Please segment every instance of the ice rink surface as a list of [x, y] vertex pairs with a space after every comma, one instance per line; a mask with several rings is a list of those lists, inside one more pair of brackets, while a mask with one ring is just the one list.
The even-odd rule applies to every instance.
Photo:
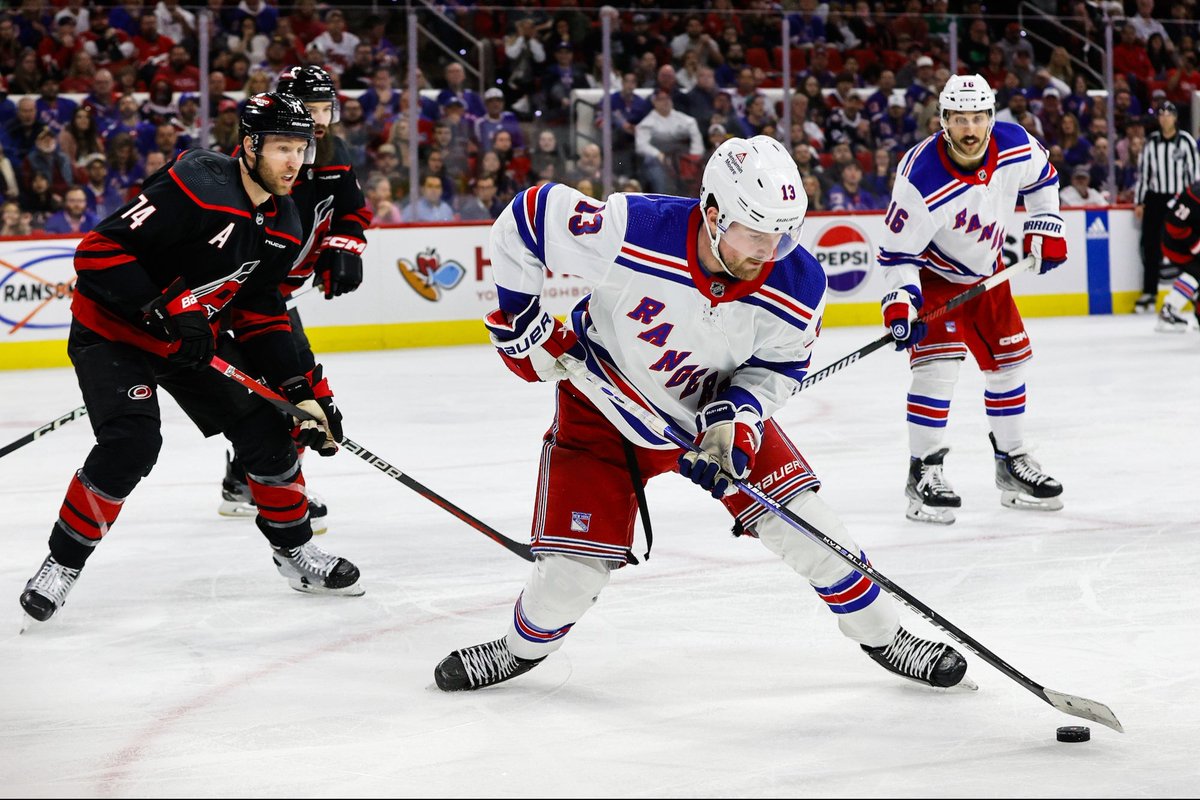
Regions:
[[[1075, 723], [968, 653], [978, 693], [942, 693], [899, 680], [868, 661], [806, 584], [754, 540], [732, 538], [723, 508], [676, 475], [657, 478], [647, 491], [657, 540], [649, 563], [621, 570], [557, 654], [525, 677], [476, 693], [445, 695], [432, 686], [432, 668], [450, 650], [501, 636], [529, 566], [434, 505], [349, 454], [305, 460], [309, 484], [329, 502], [334, 523], [320, 545], [359, 564], [367, 592], [362, 598], [318, 598], [289, 590], [252, 522], [217, 518], [223, 442], [201, 438], [170, 400], [164, 401], [164, 451], [52, 622], [19, 636], [18, 595], [39, 564], [67, 482], [92, 444], [88, 422], [79, 420], [0, 460], [5, 545], [0, 563], [0, 792], [5, 796], [504, 796], [1174, 797], [1200, 795], [1200, 522], [1197, 518], [1196, 404], [1200, 395], [1200, 335], [1155, 335], [1149, 317], [1029, 319], [1036, 357], [1029, 375], [1028, 436], [1042, 465], [1065, 485], [1061, 513], [1015, 512], [998, 504], [978, 370], [965, 367], [950, 417], [947, 475], [964, 500], [957, 525], [926, 526], [904, 520], [906, 362], [884, 350], [798, 395], [778, 417], [825, 482], [824, 492], [879, 569], [1038, 683], [1109, 704], [1128, 730], [1123, 736], [1093, 723], [1089, 744], [1057, 744], [1054, 728]], [[324, 359], [351, 437], [516, 540], [526, 541], [542, 433], [552, 417], [552, 389], [522, 384], [482, 347], [330, 355]], [[71, 370], [0, 372], [0, 445], [81, 403]], [[875, 327], [826, 330], [813, 364], [824, 365], [880, 335]], [[923, 635], [942, 635], [904, 610], [904, 624]]]

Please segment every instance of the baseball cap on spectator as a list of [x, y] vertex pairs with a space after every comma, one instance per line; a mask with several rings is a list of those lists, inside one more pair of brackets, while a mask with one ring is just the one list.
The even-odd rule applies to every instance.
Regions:
[[388, 143], [384, 143], [378, 147], [377, 152], [378, 155], [383, 155], [387, 154], [396, 155], [397, 153], [395, 145]]
[[78, 159], [77, 166], [83, 168], [87, 168], [95, 161], [106, 162], [106, 157], [100, 153], [96, 152], [85, 155]]
[[1011, 22], [1006, 25], [1006, 33], [1019, 33], [1021, 30], [1021, 25], [1017, 22]]
[[1061, 98], [1061, 95], [1058, 89], [1053, 87], [1047, 87], [1042, 94], [1043, 98], [1050, 97]]
[[501, 89], [494, 87], [485, 91], [484, 96], [484, 100], [499, 99], [504, 100], [504, 94]]
[[1168, 101], [1164, 101], [1159, 108], [1157, 113], [1160, 115], [1167, 114], [1178, 116], [1177, 106], [1172, 102]]
[[904, 107], [907, 105], [903, 96], [892, 94], [889, 98], [888, 103], [889, 107]]
[[632, 19], [633, 23], [644, 23], [648, 21], [647, 15], [638, 13], [634, 15]]
[[727, 131], [725, 127], [719, 123], [710, 124], [708, 131], [709, 136], [716, 135], [724, 136], [727, 135]]
[[569, 41], [564, 40], [560, 40], [555, 47], [555, 51], [568, 50], [573, 50], [573, 47]]
[[54, 132], [48, 127], [43, 126], [38, 132], [35, 137], [35, 141], [45, 137], [55, 138]]
[[927, 56], [922, 56], [917, 59], [916, 64], [917, 68], [924, 67], [933, 67], [933, 61], [931, 57]]
[[229, 98], [224, 98], [219, 101], [218, 106], [218, 113], [223, 113], [227, 111], [231, 111], [238, 112], [238, 106], [237, 102]]
[[1077, 165], [1072, 171], [1071, 176], [1073, 180], [1082, 177], [1090, 180], [1090, 169], [1085, 165]]
[[1164, 98], [1168, 95], [1165, 90], [1160, 88], [1153, 91], [1151, 95], [1152, 99], [1157, 98]]
[[[445, 101], [444, 105], [447, 106], [455, 105], [465, 107], [464, 101], [458, 95], [453, 95]], [[502, 98], [503, 93], [498, 89], [494, 91], [499, 91]]]

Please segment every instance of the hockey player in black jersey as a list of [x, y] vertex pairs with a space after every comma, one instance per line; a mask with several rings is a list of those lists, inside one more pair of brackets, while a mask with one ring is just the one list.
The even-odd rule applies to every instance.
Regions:
[[[280, 290], [286, 300], [311, 279], [327, 300], [355, 290], [360, 286], [363, 275], [362, 257], [366, 246], [364, 228], [370, 225], [372, 218], [353, 168], [347, 146], [332, 130], [339, 118], [337, 94], [330, 76], [317, 65], [288, 68], [279, 77], [277, 91], [293, 95], [304, 103], [315, 121], [316, 153], [314, 162], [305, 166], [295, 181], [292, 196], [298, 210], [302, 227], [301, 248]], [[247, 517], [255, 515], [254, 500], [248, 487], [243, 466], [231, 452], [226, 458], [226, 470], [218, 513], [224, 516]], [[292, 303], [289, 314], [296, 344], [306, 370], [315, 369], [316, 362], [296, 308]], [[314, 534], [324, 533], [328, 526], [327, 507], [310, 490], [309, 499]]]
[[1172, 279], [1172, 286], [1165, 298], [1155, 328], [1162, 332], [1186, 332], [1190, 326], [1188, 318], [1183, 315], [1183, 309], [1190, 302], [1193, 306], [1193, 313], [1200, 319], [1200, 237], [1200, 181], [1191, 185], [1172, 200], [1168, 206], [1162, 239], [1162, 250], [1170, 272], [1163, 276]]
[[[297, 591], [360, 595], [359, 570], [349, 561], [325, 553], [314, 545], [295, 443], [315, 447], [323, 456], [336, 453], [342, 420], [330, 394], [315, 389], [323, 382], [300, 361], [279, 287], [301, 246], [303, 229], [289, 192], [314, 148], [313, 121], [301, 103], [290, 95], [273, 93], [251, 96], [241, 119], [242, 154], [237, 158], [200, 150], [189, 151], [148, 179], [140, 195], [101, 222], [79, 245], [74, 260], [78, 276], [68, 348], [97, 442], [72, 478], [49, 540], [50, 553], [19, 598], [30, 618], [44, 622], [60, 609], [85, 563], [115, 521], [126, 498], [153, 467], [162, 444], [158, 391], [164, 388], [206, 436], [223, 434], [246, 466], [251, 491], [258, 504], [257, 524], [271, 546], [274, 565]], [[261, 378], [316, 419], [304, 422], [293, 421], [208, 366], [215, 352]], [[224, 327], [234, 336], [216, 335]]]

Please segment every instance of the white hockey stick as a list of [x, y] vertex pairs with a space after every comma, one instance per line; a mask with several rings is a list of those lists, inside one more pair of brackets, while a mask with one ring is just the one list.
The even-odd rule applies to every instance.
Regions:
[[[824, 533], [776, 501], [754, 485], [737, 479], [733, 484], [756, 503], [831, 552], [856, 571], [868, 577], [891, 595], [1005, 675], [1055, 708], [1067, 714], [1083, 718], [1123, 732], [1123, 728], [1109, 707], [1096, 701], [1048, 689], [1024, 675], [924, 603]], [[596, 376], [579, 360], [565, 356], [558, 361], [571, 376], [591, 384], [657, 434], [685, 450], [700, 452], [691, 437], [670, 427], [661, 419]]]
[[[939, 307], [932, 309], [926, 314], [919, 317], [920, 321], [927, 323], [970, 301], [1032, 267], [1036, 261], [1031, 255], [1023, 259], [974, 284]], [[801, 391], [839, 371], [862, 358], [894, 341], [893, 334], [889, 331], [879, 338], [823, 368], [807, 375], [801, 383], [797, 391]]]

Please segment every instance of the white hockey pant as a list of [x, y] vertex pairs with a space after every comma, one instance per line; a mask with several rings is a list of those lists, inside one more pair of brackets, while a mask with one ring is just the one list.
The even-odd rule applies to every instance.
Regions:
[[[796, 572], [809, 581], [835, 614], [842, 633], [854, 641], [873, 647], [889, 644], [899, 629], [898, 615], [894, 601], [827, 549], [773, 514], [755, 523], [754, 530], [759, 540]], [[834, 511], [813, 491], [805, 491], [787, 503], [788, 509], [851, 552], [858, 554], [860, 549]]]
[[560, 648], [567, 632], [595, 602], [610, 578], [610, 561], [557, 554], [538, 555], [522, 593], [517, 601], [506, 638], [509, 649], [518, 657], [529, 659], [541, 658]]

